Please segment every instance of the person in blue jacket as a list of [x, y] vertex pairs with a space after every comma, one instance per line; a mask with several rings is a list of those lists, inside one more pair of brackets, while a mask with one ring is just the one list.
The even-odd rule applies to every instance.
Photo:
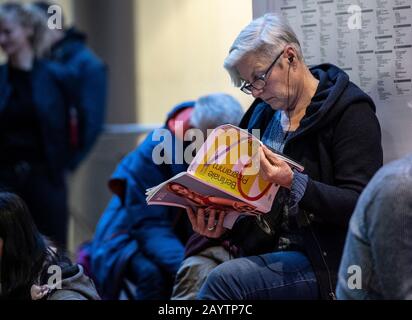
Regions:
[[[78, 85], [77, 87], [79, 91], [76, 96], [76, 99], [70, 107], [69, 112], [70, 143], [71, 149], [69, 166], [71, 170], [76, 169], [81, 162], [90, 152], [103, 128], [107, 104], [107, 97], [108, 75], [107, 68], [103, 61], [87, 46], [86, 39], [86, 35], [80, 32], [75, 27], [71, 27], [66, 29], [49, 29], [47, 33], [48, 45], [51, 49], [46, 54], [47, 58], [59, 63], [70, 69], [76, 74]], [[49, 10], [51, 3], [40, 1], [33, 4], [43, 12], [45, 20], [48, 20], [50, 16]], [[64, 24], [64, 17], [62, 17], [62, 24]]]
[[[99, 221], [94, 238], [86, 248], [90, 257], [90, 270], [103, 299], [117, 299], [125, 278], [135, 285], [134, 299], [164, 299], [170, 296], [174, 276], [179, 267], [184, 255], [184, 242], [189, 237], [191, 229], [184, 213], [178, 222], [180, 209], [164, 206], [147, 206], [145, 190], [157, 185], [187, 169], [188, 163], [184, 162], [179, 165], [178, 157], [182, 158], [183, 152], [188, 146], [188, 141], [179, 149], [179, 141], [183, 141], [183, 134], [190, 128], [196, 128], [204, 132], [226, 123], [238, 125], [243, 114], [243, 110], [238, 102], [232, 97], [226, 94], [211, 94], [200, 98], [195, 102], [185, 102], [175, 107], [169, 114], [162, 130], [166, 129], [177, 139], [172, 139], [172, 154], [165, 154], [172, 161], [158, 165], [152, 155], [154, 150], [159, 144], [157, 130], [151, 132], [138, 148], [125, 157], [118, 166], [109, 183], [110, 188], [114, 194], [107, 208]], [[174, 227], [179, 227], [182, 231], [180, 239]]]
[[0, 46], [8, 62], [0, 66], [0, 189], [17, 193], [26, 201], [41, 232], [47, 236], [53, 238], [59, 245], [64, 246], [66, 242], [68, 212], [65, 176], [70, 152], [68, 147], [67, 112], [74, 86], [67, 73], [57, 65], [40, 59], [44, 49], [44, 37], [46, 26], [42, 24], [41, 17], [27, 5], [11, 4], [2, 4], [0, 8]]

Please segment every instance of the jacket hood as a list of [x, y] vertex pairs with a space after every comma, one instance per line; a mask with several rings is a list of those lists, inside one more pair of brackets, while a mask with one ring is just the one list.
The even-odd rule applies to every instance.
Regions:
[[63, 268], [62, 273], [61, 289], [55, 291], [50, 295], [49, 300], [60, 300], [69, 299], [74, 296], [81, 296], [85, 299], [90, 300], [100, 300], [100, 298], [91, 279], [84, 274], [83, 266], [75, 264], [67, 267]]
[[[342, 70], [336, 66], [331, 64], [322, 64], [309, 68], [314, 77], [319, 80], [318, 88], [309, 105], [306, 111], [305, 117], [301, 121], [297, 134], [300, 134], [329, 124], [338, 117], [351, 105], [357, 103], [366, 102], [375, 113], [377, 109], [372, 99], [358, 87], [349, 80], [349, 76]], [[260, 99], [256, 99], [243, 118], [240, 126], [243, 128], [250, 128], [256, 123], [263, 123], [263, 129], [267, 125], [275, 112], [271, 107]]]
[[195, 101], [185, 101], [173, 107], [171, 111], [169, 112], [167, 116], [166, 123], [173, 118], [174, 118], [182, 111], [187, 108], [193, 108], [195, 105]]
[[75, 28], [72, 27], [67, 30], [65, 35], [66, 39], [71, 40], [75, 40], [85, 42], [87, 41], [87, 37], [85, 33], [81, 32]]
[[310, 128], [314, 128], [322, 124], [322, 126], [326, 125], [338, 117], [351, 105], [362, 102], [366, 102], [375, 113], [376, 108], [372, 99], [358, 87], [349, 80], [349, 76], [341, 69], [331, 64], [322, 64], [309, 69], [314, 77], [319, 80], [318, 88], [307, 110], [304, 118], [301, 122], [301, 130], [305, 131]]
[[73, 42], [78, 42], [85, 43], [87, 40], [87, 35], [74, 28], [70, 28], [65, 31], [65, 33], [63, 39], [62, 39], [54, 45], [56, 46], [54, 47], [58, 47], [63, 44]]
[[[184, 134], [190, 127], [190, 120], [193, 109], [195, 102], [189, 101], [176, 105], [168, 115], [166, 122], [166, 126], [175, 136], [179, 132]], [[179, 137], [182, 139], [184, 137]]]
[[50, 53], [48, 57], [49, 59], [66, 62], [66, 60], [71, 58], [74, 53], [80, 51], [85, 46], [87, 37], [86, 35], [80, 32], [74, 28], [71, 28], [65, 31], [64, 37], [53, 45]]

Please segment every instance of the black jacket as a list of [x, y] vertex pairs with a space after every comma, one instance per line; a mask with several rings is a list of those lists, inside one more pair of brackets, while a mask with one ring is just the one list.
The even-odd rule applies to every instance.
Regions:
[[[322, 298], [333, 298], [341, 256], [350, 218], [360, 194], [374, 174], [382, 165], [383, 160], [380, 125], [375, 114], [375, 106], [371, 98], [350, 81], [347, 74], [335, 66], [328, 64], [322, 64], [311, 69], [312, 74], [319, 80], [318, 88], [297, 131], [289, 136], [284, 147], [284, 153], [304, 165], [305, 169], [304, 173], [308, 175], [309, 179], [305, 193], [299, 204], [300, 215], [309, 223], [303, 228], [305, 251], [311, 262], [318, 279]], [[261, 136], [276, 111], [258, 98], [250, 108], [242, 121], [241, 126], [248, 129], [256, 128], [261, 129]]]
[[[32, 72], [32, 80], [33, 100], [36, 110], [36, 115], [42, 131], [42, 141], [45, 148], [47, 166], [50, 174], [50, 178], [57, 182], [61, 183], [61, 177], [68, 165], [67, 160], [69, 154], [68, 145], [68, 136], [67, 121], [68, 107], [71, 102], [71, 94], [74, 90], [74, 76], [59, 65], [41, 60], [35, 61]], [[0, 65], [0, 118], [6, 107], [11, 94], [12, 90], [8, 77], [9, 71], [9, 67], [7, 64]]]

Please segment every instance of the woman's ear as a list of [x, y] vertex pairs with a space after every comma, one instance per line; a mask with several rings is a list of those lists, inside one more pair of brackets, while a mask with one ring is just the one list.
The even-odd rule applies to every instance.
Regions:
[[297, 54], [297, 53], [293, 46], [289, 45], [287, 45], [284, 50], [284, 57], [287, 58], [289, 63], [291, 64], [292, 63], [296, 60]]

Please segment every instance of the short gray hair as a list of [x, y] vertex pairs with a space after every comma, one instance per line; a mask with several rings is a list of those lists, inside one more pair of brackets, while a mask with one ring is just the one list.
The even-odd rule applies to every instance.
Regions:
[[190, 121], [192, 126], [199, 129], [204, 133], [206, 133], [208, 129], [213, 129], [220, 125], [227, 124], [232, 124], [238, 126], [244, 114], [244, 110], [238, 101], [230, 95], [222, 93], [215, 93], [200, 97], [196, 102], [194, 108]]
[[294, 47], [298, 55], [298, 59], [303, 61], [303, 57], [301, 47], [296, 35], [285, 19], [273, 13], [268, 13], [261, 17], [254, 20], [247, 26], [243, 29], [235, 40], [230, 49], [229, 54], [225, 60], [224, 65], [230, 76], [234, 85], [238, 87], [241, 86], [241, 78], [235, 66], [245, 55], [252, 53], [256, 54], [260, 58], [273, 59], [274, 55], [279, 53], [278, 50], [288, 44]]

